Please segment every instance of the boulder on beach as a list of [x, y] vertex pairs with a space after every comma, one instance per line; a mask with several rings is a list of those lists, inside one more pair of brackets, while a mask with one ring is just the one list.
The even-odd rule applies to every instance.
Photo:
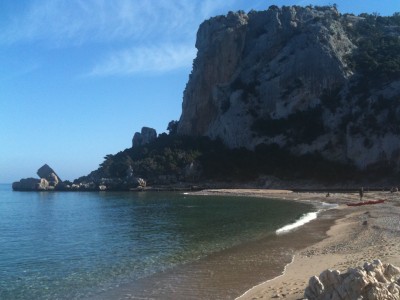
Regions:
[[305, 298], [311, 300], [332, 300], [336, 299], [347, 300], [359, 299], [372, 300], [391, 300], [400, 299], [400, 268], [394, 266], [390, 264], [382, 264], [380, 260], [375, 260], [371, 263], [365, 263], [363, 267], [351, 268], [346, 273], [341, 273], [337, 270], [325, 270], [318, 277], [314, 276], [310, 278], [308, 286], [305, 291]]

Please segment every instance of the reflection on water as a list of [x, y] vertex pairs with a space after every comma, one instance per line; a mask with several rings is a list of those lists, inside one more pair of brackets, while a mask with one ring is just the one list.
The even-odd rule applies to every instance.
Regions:
[[[136, 283], [143, 285], [143, 277], [156, 278], [163, 275], [162, 271], [185, 263], [194, 264], [205, 257], [210, 258], [218, 254], [221, 249], [239, 249], [244, 242], [269, 236], [274, 237], [275, 230], [292, 221], [311, 209], [309, 205], [282, 201], [242, 198], [191, 196], [174, 193], [114, 193], [76, 192], [72, 193], [60, 192], [12, 192], [10, 185], [0, 185], [0, 299], [62, 299], [81, 298], [120, 285]], [[182, 267], [174, 270], [186, 278], [193, 272]]]

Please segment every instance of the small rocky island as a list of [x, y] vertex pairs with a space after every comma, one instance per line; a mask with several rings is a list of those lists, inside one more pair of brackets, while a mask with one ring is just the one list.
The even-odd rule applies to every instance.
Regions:
[[146, 187], [146, 181], [141, 178], [135, 178], [133, 175], [133, 171], [131, 168], [127, 170], [127, 174], [124, 179], [120, 178], [116, 179], [107, 178], [103, 178], [98, 181], [82, 182], [75, 180], [74, 182], [66, 181], [62, 181], [51, 167], [45, 164], [40, 168], [38, 169], [37, 174], [40, 178], [26, 178], [12, 184], [12, 189], [16, 191], [94, 191], [117, 190], [131, 190], [129, 189], [141, 190]]
[[28, 178], [22, 179], [18, 182], [14, 182], [12, 185], [13, 190], [24, 191], [30, 191], [35, 190], [39, 191], [59, 189], [64, 186], [63, 182], [52, 168], [45, 163], [41, 168], [38, 169], [37, 174], [40, 178]]

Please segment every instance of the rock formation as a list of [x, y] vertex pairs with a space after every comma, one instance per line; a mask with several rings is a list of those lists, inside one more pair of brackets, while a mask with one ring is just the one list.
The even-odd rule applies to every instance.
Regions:
[[136, 132], [132, 140], [132, 147], [137, 146], [139, 146], [147, 144], [157, 138], [157, 133], [155, 129], [147, 127], [142, 127], [141, 132]]
[[312, 300], [352, 300], [356, 299], [375, 300], [396, 300], [400, 299], [400, 269], [390, 264], [382, 264], [379, 260], [375, 260], [372, 264], [365, 263], [363, 267], [359, 267], [354, 269], [349, 269], [348, 272], [342, 274], [336, 270], [327, 270], [321, 273], [319, 277], [315, 276], [311, 277], [308, 286], [305, 291], [305, 298]]
[[40, 178], [47, 180], [50, 186], [56, 186], [61, 180], [52, 168], [45, 164], [40, 168], [38, 169], [37, 174]]
[[24, 191], [37, 191], [52, 190], [58, 187], [62, 189], [65, 188], [61, 184], [62, 182], [54, 170], [46, 164], [37, 170], [37, 174], [41, 179], [31, 178], [22, 179], [18, 182], [14, 182], [12, 185], [13, 190]]
[[[335, 7], [283, 7], [271, 6], [267, 11], [231, 12], [226, 16], [217, 16], [202, 23], [198, 31], [196, 45], [198, 53], [193, 65], [193, 69], [184, 92], [182, 111], [177, 131], [178, 135], [204, 136], [219, 138], [231, 148], [245, 147], [252, 150], [259, 144], [276, 144], [296, 155], [317, 153], [332, 161], [354, 164], [360, 169], [378, 165], [391, 165], [400, 170], [400, 132], [385, 118], [389, 115], [400, 120], [400, 110], [396, 104], [400, 98], [400, 78], [391, 78], [368, 86], [362, 73], [352, 63], [351, 57], [361, 51], [357, 42], [367, 36], [369, 32], [355, 35], [354, 30], [365, 18], [352, 15], [341, 15]], [[383, 37], [400, 36], [400, 26], [382, 26]], [[393, 103], [385, 107], [385, 103]]]
[[138, 177], [137, 182], [138, 187], [143, 188], [145, 188], [147, 184], [145, 180], [141, 178], [139, 178]]
[[22, 179], [18, 182], [14, 182], [12, 185], [13, 190], [26, 191], [32, 190], [36, 190], [38, 184], [40, 184], [40, 179], [34, 178], [24, 178], [26, 179]]

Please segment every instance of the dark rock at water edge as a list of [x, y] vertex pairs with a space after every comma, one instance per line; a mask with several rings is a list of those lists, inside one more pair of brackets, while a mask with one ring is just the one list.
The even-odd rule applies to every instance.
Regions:
[[126, 172], [126, 176], [122, 178], [98, 178], [86, 176], [74, 181], [74, 183], [67, 181], [61, 181], [55, 171], [45, 163], [36, 173], [42, 178], [26, 178], [12, 184], [12, 189], [16, 191], [127, 191], [135, 189], [140, 190], [146, 189], [147, 181], [142, 178], [134, 176], [132, 168], [128, 168]]
[[20, 191], [42, 191], [59, 189], [63, 189], [65, 186], [54, 170], [45, 163], [41, 168], [38, 169], [37, 174], [40, 178], [39, 179], [35, 178], [28, 178], [22, 179], [18, 182], [14, 182], [12, 185], [13, 190]]
[[40, 179], [34, 178], [24, 178], [26, 179], [22, 179], [18, 182], [14, 182], [12, 185], [13, 190], [28, 191], [34, 190], [38, 189], [36, 188], [40, 181]]

